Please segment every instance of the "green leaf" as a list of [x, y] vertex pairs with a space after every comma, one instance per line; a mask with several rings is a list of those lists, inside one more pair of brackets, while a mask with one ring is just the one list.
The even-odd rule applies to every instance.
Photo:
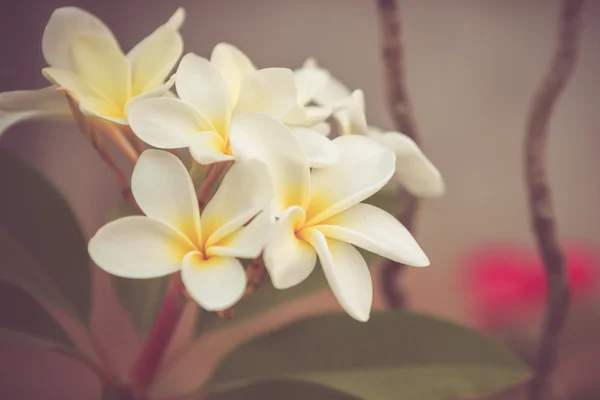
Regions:
[[44, 308], [32, 297], [20, 288], [0, 281], [0, 341], [6, 341], [28, 346], [41, 347], [55, 350], [73, 352], [74, 347], [68, 336], [62, 328]]
[[[129, 279], [116, 276], [111, 276], [118, 300], [127, 313], [135, 328], [139, 335], [143, 336], [148, 333], [152, 326], [162, 303], [163, 298], [167, 288], [169, 280], [169, 276], [150, 279]], [[108, 218], [109, 222], [125, 216], [136, 215], [136, 209], [125, 200], [121, 199], [109, 214]]]
[[213, 392], [233, 389], [254, 383], [281, 379], [294, 380], [323, 385], [359, 398], [371, 400], [405, 399], [443, 400], [466, 396], [482, 396], [519, 383], [529, 378], [529, 368], [507, 349], [498, 343], [474, 331], [437, 318], [408, 312], [380, 311], [372, 314], [369, 323], [360, 323], [343, 314], [332, 314], [308, 318], [243, 344], [224, 359], [216, 370], [209, 384]]
[[0, 152], [0, 180], [5, 188], [2, 192], [2, 207], [0, 207], [0, 280], [9, 282], [29, 292], [32, 296], [50, 301], [73, 316], [85, 322], [89, 320], [91, 299], [90, 292], [90, 268], [86, 242], [75, 216], [60, 193], [37, 172], [8, 153]]
[[326, 281], [320, 265], [317, 265], [314, 272], [302, 283], [294, 287], [284, 290], [275, 289], [272, 285], [267, 273], [259, 289], [251, 295], [245, 298], [238, 304], [234, 308], [234, 317], [230, 320], [224, 320], [215, 313], [203, 313], [198, 320], [195, 331], [198, 336], [212, 331], [233, 326], [250, 318], [254, 317], [271, 310], [285, 303], [293, 301], [318, 290], [327, 287]]
[[327, 387], [306, 382], [280, 380], [278, 381], [272, 381], [262, 382], [243, 387], [212, 394], [208, 395], [208, 400], [259, 400], [274, 399], [297, 400], [360, 400], [357, 398]]
[[117, 296], [121, 305], [126, 311], [134, 326], [139, 335], [143, 336], [148, 333], [152, 327], [159, 310], [169, 282], [169, 276], [149, 279], [130, 279], [113, 276], [113, 282]]

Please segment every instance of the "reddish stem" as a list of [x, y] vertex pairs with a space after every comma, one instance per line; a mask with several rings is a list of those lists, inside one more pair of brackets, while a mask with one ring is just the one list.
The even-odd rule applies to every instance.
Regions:
[[178, 322], [183, 312], [186, 301], [182, 294], [183, 285], [179, 274], [174, 274], [171, 278], [167, 291], [153, 327], [133, 367], [131, 374], [131, 381], [134, 394], [139, 397], [143, 397], [156, 375], [163, 359], [171, 338], [178, 324]]

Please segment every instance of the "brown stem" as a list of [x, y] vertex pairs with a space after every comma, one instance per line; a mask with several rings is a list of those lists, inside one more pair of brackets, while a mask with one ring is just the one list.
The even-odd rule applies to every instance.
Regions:
[[[264, 277], [266, 273], [266, 269], [262, 255], [261, 255], [250, 263], [246, 269], [246, 278], [247, 282], [245, 291], [242, 297], [239, 301], [255, 292], [257, 290], [258, 290]], [[232, 306], [224, 310], [216, 312], [220, 317], [226, 320], [229, 320], [233, 318], [234, 306]]]
[[[387, 100], [390, 112], [396, 128], [411, 138], [419, 145], [421, 141], [413, 113], [405, 81], [404, 54], [401, 21], [398, 17], [399, 11], [396, 0], [378, 0], [378, 11], [381, 30], [381, 41]], [[390, 260], [384, 260], [381, 267], [382, 289], [385, 301], [389, 307], [394, 308], [402, 307], [405, 300], [401, 289], [397, 283], [397, 278], [404, 269], [403, 265]], [[408, 206], [404, 213], [399, 218], [414, 235], [414, 225], [418, 208], [418, 200], [411, 196]]]
[[180, 274], [173, 274], [170, 279], [169, 286], [166, 293], [152, 329], [132, 369], [131, 376], [131, 382], [134, 394], [138, 397], [143, 397], [156, 375], [163, 359], [171, 338], [177, 326], [184, 309], [186, 301], [182, 293], [182, 289], [183, 285], [181, 279]]
[[582, 18], [583, 0], [562, 0], [559, 27], [559, 41], [548, 72], [541, 84], [533, 100], [527, 124], [525, 147], [525, 175], [528, 193], [532, 228], [537, 242], [537, 246], [545, 265], [548, 292], [546, 314], [536, 361], [534, 377], [529, 386], [529, 395], [531, 400], [551, 399], [551, 375], [557, 361], [557, 351], [561, 332], [566, 322], [570, 300], [570, 293], [564, 258], [559, 244], [546, 165], [547, 153], [547, 144], [549, 133], [548, 126], [551, 115], [558, 98], [574, 71], [577, 58], [582, 27]]
[[216, 182], [229, 164], [226, 160], [225, 162], [214, 163], [210, 167], [208, 174], [204, 180], [201, 184], [197, 192], [199, 205], [202, 211], [212, 196], [214, 186]]

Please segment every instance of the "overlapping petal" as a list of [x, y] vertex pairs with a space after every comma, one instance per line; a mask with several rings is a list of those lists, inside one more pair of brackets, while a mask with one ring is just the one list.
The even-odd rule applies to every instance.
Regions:
[[393, 216], [385, 211], [369, 204], [359, 203], [342, 212], [335, 215], [319, 223], [316, 228], [328, 238], [344, 241], [402, 264], [417, 266], [429, 266], [429, 260], [409, 231]]
[[290, 128], [296, 139], [301, 146], [308, 159], [309, 167], [322, 167], [335, 164], [339, 159], [338, 150], [331, 140], [330, 140], [325, 136], [311, 129], [302, 127], [290, 127]]
[[266, 166], [270, 175], [274, 190], [273, 211], [277, 214], [295, 205], [304, 207], [308, 199], [309, 189], [309, 173], [308, 160], [301, 147], [290, 130], [282, 123], [266, 115], [257, 113], [247, 113], [238, 116], [233, 120], [230, 131], [231, 145], [236, 158], [256, 159], [263, 162]]
[[88, 249], [92, 260], [101, 268], [114, 275], [130, 278], [151, 278], [167, 275], [180, 269], [185, 255], [195, 249], [191, 242], [174, 229], [159, 221], [143, 216], [132, 216], [119, 219], [110, 223], [99, 229], [89, 242]]
[[194, 107], [206, 118], [210, 121], [225, 141], [227, 139], [226, 135], [229, 127], [231, 112], [231, 107], [230, 94], [228, 86], [220, 72], [207, 60], [192, 53], [184, 55], [179, 65], [176, 75], [176, 86], [177, 92], [180, 98]]
[[237, 161], [227, 173], [217, 191], [202, 213], [201, 220], [202, 231], [206, 239], [205, 245], [207, 248], [218, 242], [244, 225], [271, 201], [273, 194], [267, 168], [258, 160]]
[[210, 164], [218, 162], [229, 161], [233, 160], [234, 158], [227, 149], [226, 141], [218, 133], [211, 131], [206, 131], [199, 133], [192, 138], [190, 142], [190, 152], [193, 158], [200, 164]]
[[241, 84], [239, 96], [237, 103], [234, 110], [234, 115], [251, 112], [258, 112], [266, 114], [278, 119], [283, 117], [297, 104], [297, 97], [294, 76], [291, 70], [284, 68], [268, 68], [250, 72], [245, 74]]
[[208, 256], [237, 257], [242, 258], [253, 259], [258, 257], [264, 248], [270, 235], [270, 230], [273, 225], [273, 220], [269, 214], [265, 212], [261, 212], [245, 226], [232, 233], [210, 246], [206, 251]]
[[214, 130], [212, 124], [199, 114], [197, 110], [179, 99], [163, 98], [146, 99], [137, 101], [129, 107], [128, 112], [129, 123], [134, 133], [145, 142], [155, 147], [167, 149], [186, 147], [190, 145], [193, 137], [202, 131]]
[[256, 69], [250, 59], [241, 51], [233, 45], [226, 43], [220, 43], [215, 46], [211, 55], [210, 61], [222, 75], [227, 83], [230, 90], [231, 107], [234, 108], [238, 100], [243, 78], [248, 73], [255, 71]]
[[395, 157], [392, 151], [381, 146], [369, 138], [362, 136], [352, 135], [339, 137], [333, 140], [339, 152], [340, 161], [335, 165], [313, 171], [311, 178], [311, 193], [307, 213], [308, 224], [315, 224], [327, 218], [347, 209], [371, 196], [382, 188], [390, 179], [394, 173], [395, 167]]
[[330, 74], [325, 70], [318, 68], [302, 68], [293, 72], [294, 74], [296, 85], [298, 92], [298, 100], [300, 104], [304, 105], [314, 99], [315, 95], [326, 87], [330, 78]]
[[182, 268], [182, 280], [190, 296], [204, 308], [209, 311], [223, 310], [233, 305], [240, 299], [244, 292], [246, 285], [246, 276], [242, 265], [236, 258], [222, 257], [211, 257], [207, 260], [203, 259], [202, 254], [198, 252], [188, 253], [184, 260]]
[[140, 157], [132, 175], [132, 192], [141, 210], [148, 216], [171, 226], [183, 234], [193, 243], [197, 246], [201, 239], [200, 220], [197, 197], [190, 177], [183, 163], [174, 155], [165, 151], [153, 150], [146, 150]]
[[316, 262], [316, 254], [314, 249], [305, 241], [297, 237], [296, 230], [302, 227], [305, 220], [305, 214], [303, 209], [299, 207], [291, 207], [282, 215], [274, 226], [271, 232], [271, 236], [265, 248], [263, 255], [266, 267], [268, 271], [274, 286], [279, 289], [285, 289], [296, 285], [306, 279], [314, 269]]
[[336, 298], [342, 307], [351, 317], [364, 322], [368, 320], [372, 303], [373, 293], [371, 277], [365, 260], [353, 246], [342, 241], [327, 238], [315, 228], [309, 228], [301, 231], [300, 236], [312, 245], [317, 253], [327, 280]]

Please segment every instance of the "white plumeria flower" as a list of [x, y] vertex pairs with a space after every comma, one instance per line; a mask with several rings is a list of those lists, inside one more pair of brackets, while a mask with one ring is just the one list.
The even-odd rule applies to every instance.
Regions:
[[318, 257], [333, 292], [344, 310], [354, 318], [361, 321], [368, 321], [372, 300], [372, 284], [367, 264], [354, 245], [398, 262], [416, 266], [425, 266], [429, 264], [428, 259], [408, 230], [390, 214], [376, 207], [361, 202], [380, 190], [393, 176], [395, 167], [395, 157], [393, 152], [367, 137], [355, 135], [341, 136], [332, 141], [338, 150], [340, 161], [335, 165], [313, 170], [311, 174], [306, 157], [292, 135], [284, 129], [261, 129], [257, 128], [235, 141], [236, 145], [244, 146], [245, 156], [262, 160], [269, 169], [274, 189], [274, 199], [269, 213], [277, 218], [263, 255], [266, 267], [275, 287], [281, 289], [292, 287], [307, 278], [314, 268]]
[[[395, 180], [414, 196], [425, 198], [437, 197], [443, 194], [445, 190], [444, 182], [438, 170], [423, 153], [415, 142], [408, 136], [398, 132], [390, 132], [382, 133], [380, 129], [368, 126], [365, 114], [365, 108], [364, 93], [360, 90], [351, 91], [338, 80], [330, 75], [329, 81], [314, 96], [315, 102], [330, 107], [334, 110], [333, 116], [338, 125], [340, 133], [344, 135], [355, 134], [360, 134], [369, 136], [382, 145], [391, 149], [396, 155], [396, 169]], [[310, 59], [305, 63], [304, 69], [321, 71], [314, 60]]]
[[92, 259], [99, 267], [112, 274], [129, 278], [150, 278], [162, 276], [181, 270], [182, 280], [191, 297], [207, 310], [221, 310], [230, 307], [240, 299], [246, 287], [246, 279], [243, 267], [237, 258], [257, 258], [262, 250], [270, 225], [270, 220], [264, 213], [257, 215], [271, 199], [272, 192], [267, 169], [260, 162], [236, 162], [225, 176], [215, 195], [200, 215], [196, 193], [188, 172], [180, 160], [170, 153], [158, 150], [146, 150], [140, 157], [132, 176], [132, 192], [140, 208], [146, 215], [125, 217], [112, 222], [101, 228], [89, 242], [89, 252]]
[[[153, 146], [167, 149], [188, 147], [195, 160], [201, 164], [207, 164], [235, 159], [229, 134], [234, 127], [242, 129], [237, 121], [239, 116], [246, 113], [262, 113], [280, 121], [299, 105], [295, 77], [291, 70], [283, 68], [269, 68], [257, 70], [247, 56], [232, 45], [221, 43], [215, 47], [209, 60], [190, 53], [184, 56], [176, 73], [176, 88], [180, 99], [157, 98], [137, 102], [130, 110], [130, 121], [133, 130], [140, 139]], [[304, 142], [306, 152], [316, 165], [335, 163], [335, 150], [326, 138], [316, 133], [317, 139], [311, 134]]]
[[179, 8], [168, 21], [139, 43], [125, 56], [110, 29], [94, 15], [75, 7], [64, 7], [54, 11], [44, 31], [42, 48], [45, 59], [50, 67], [42, 69], [44, 76], [55, 86], [38, 90], [10, 92], [0, 94], [0, 133], [14, 123], [30, 118], [69, 115], [70, 111], [65, 97], [54, 90], [57, 86], [69, 90], [79, 102], [82, 112], [122, 124], [127, 124], [127, 109], [137, 99], [163, 96], [168, 90], [174, 81], [164, 82], [182, 54], [183, 42], [178, 31], [183, 22], [185, 14], [183, 9]]

